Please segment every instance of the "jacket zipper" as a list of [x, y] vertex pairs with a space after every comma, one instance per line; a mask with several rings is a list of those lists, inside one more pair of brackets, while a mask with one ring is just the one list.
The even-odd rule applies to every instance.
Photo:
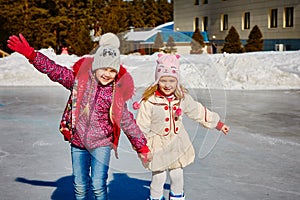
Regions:
[[[87, 138], [89, 131], [90, 124], [92, 113], [93, 115], [93, 111], [99, 95], [100, 87], [102, 86], [98, 85], [94, 100], [93, 99], [93, 103], [90, 109], [89, 114], [88, 121], [85, 128], [84, 135], [85, 133], [84, 138], [84, 146], [86, 147], [87, 142]], [[88, 101], [87, 103], [89, 103]]]

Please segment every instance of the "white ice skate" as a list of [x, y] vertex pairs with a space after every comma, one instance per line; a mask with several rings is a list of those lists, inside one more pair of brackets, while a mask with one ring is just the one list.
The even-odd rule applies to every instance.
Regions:
[[165, 200], [165, 198], [163, 196], [158, 199], [155, 199], [150, 196], [147, 200]]
[[185, 197], [183, 191], [182, 194], [175, 195], [174, 193], [170, 192], [169, 196], [169, 200], [185, 200]]

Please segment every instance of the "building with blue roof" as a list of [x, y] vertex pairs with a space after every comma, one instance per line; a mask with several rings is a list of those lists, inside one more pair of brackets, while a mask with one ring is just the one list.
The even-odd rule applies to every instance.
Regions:
[[[189, 54], [191, 47], [190, 42], [191, 44], [193, 33], [195, 32], [184, 32], [174, 31], [174, 22], [168, 22], [166, 23], [158, 26], [150, 30], [135, 30], [132, 28], [130, 32], [127, 33], [124, 37], [127, 42], [131, 42], [135, 51], [135, 52], [139, 52], [142, 54], [152, 54], [153, 52], [153, 45], [158, 33], [160, 33], [163, 39], [165, 45], [171, 36], [174, 40], [176, 46], [174, 47], [177, 49], [177, 53], [182, 54]], [[202, 32], [203, 37], [205, 42], [208, 42], [208, 38], [206, 32]]]

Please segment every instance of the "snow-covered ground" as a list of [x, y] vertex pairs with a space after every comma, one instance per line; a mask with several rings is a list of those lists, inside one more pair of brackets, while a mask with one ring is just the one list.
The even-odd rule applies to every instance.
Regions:
[[[286, 51], [284, 52], [261, 52], [237, 54], [213, 54], [191, 55], [181, 55], [181, 81], [184, 86], [188, 88], [223, 89], [246, 89], [250, 90], [277, 89], [300, 89], [300, 51]], [[34, 86], [57, 85], [46, 77], [37, 72], [21, 54], [15, 53], [5, 58], [0, 58], [0, 86]], [[136, 87], [146, 87], [154, 81], [154, 75], [155, 61], [158, 55], [154, 54], [149, 56], [127, 55], [122, 55], [121, 58], [122, 63], [131, 73], [134, 79]], [[40, 51], [48, 56], [59, 64], [69, 67], [80, 58], [75, 55], [56, 55], [52, 49], [41, 49]]]

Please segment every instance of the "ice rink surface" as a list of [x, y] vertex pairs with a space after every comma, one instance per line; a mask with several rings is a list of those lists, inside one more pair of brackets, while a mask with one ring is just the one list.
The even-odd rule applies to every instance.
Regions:
[[[231, 127], [231, 133], [226, 136], [214, 130], [207, 130], [185, 117], [184, 121], [196, 151], [196, 158], [193, 164], [184, 169], [186, 200], [281, 200], [285, 199], [292, 200], [300, 200], [300, 90], [264, 90], [252, 91], [236, 90], [228, 91], [191, 89], [190, 92], [194, 98], [221, 115], [223, 120]], [[72, 200], [72, 173], [69, 146], [58, 130], [59, 122], [67, 100], [69, 92], [61, 87], [0, 87], [0, 137], [0, 200], [44, 200], [49, 199], [60, 200]], [[120, 159], [116, 159], [112, 155], [108, 184], [110, 200], [145, 200], [149, 194], [149, 186], [151, 179], [151, 173], [143, 168], [126, 137], [122, 134], [119, 150]], [[169, 187], [168, 181], [165, 187], [165, 196], [168, 197]], [[141, 95], [141, 90], [137, 90], [136, 99]], [[132, 103], [134, 99], [128, 103], [130, 108]]]

